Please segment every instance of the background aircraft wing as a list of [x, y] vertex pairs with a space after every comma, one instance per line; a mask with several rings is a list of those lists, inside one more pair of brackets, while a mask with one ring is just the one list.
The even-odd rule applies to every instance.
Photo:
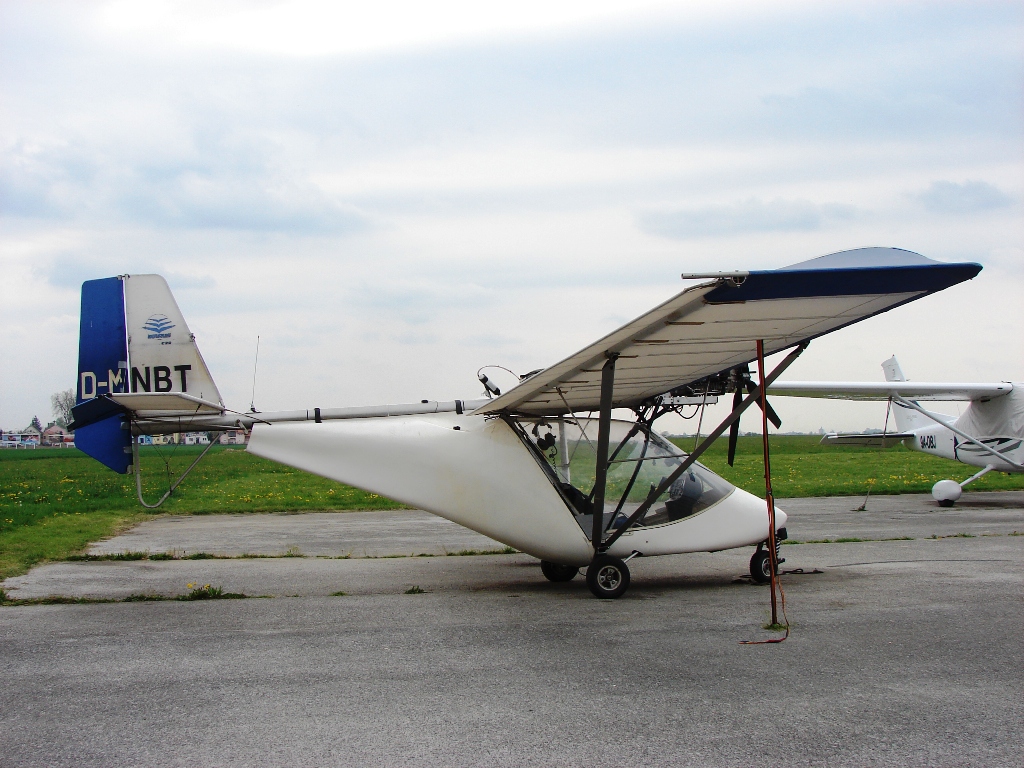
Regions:
[[726, 274], [713, 281], [693, 286], [571, 356], [529, 378], [478, 409], [476, 413], [513, 412], [534, 415], [557, 415], [572, 411], [598, 410], [601, 372], [608, 353], [617, 353], [613, 407], [630, 407], [700, 379], [755, 360], [757, 339], [764, 340], [766, 356], [825, 334], [974, 277], [982, 267], [972, 263], [943, 264], [909, 251], [891, 248], [866, 248], [832, 254], [777, 270]]
[[865, 447], [889, 448], [907, 439], [911, 439], [916, 437], [915, 433], [903, 432], [898, 433], [852, 434], [826, 434], [820, 442], [826, 445], [851, 445]]
[[1006, 395], [1014, 389], [1010, 382], [986, 383], [915, 382], [911, 381], [885, 382], [795, 382], [777, 382], [768, 387], [768, 392], [774, 396], [784, 396], [873, 401], [884, 401], [895, 395], [914, 400], [953, 401], [970, 401], [985, 400]]

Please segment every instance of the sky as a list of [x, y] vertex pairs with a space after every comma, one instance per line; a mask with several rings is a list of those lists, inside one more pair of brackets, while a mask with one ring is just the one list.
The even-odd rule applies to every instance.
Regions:
[[[50, 393], [75, 386], [80, 283], [117, 274], [158, 272], [168, 279], [229, 408], [272, 410], [479, 397], [478, 368], [496, 364], [521, 373], [552, 364], [683, 289], [682, 272], [771, 269], [848, 248], [895, 245], [941, 261], [979, 261], [985, 268], [974, 280], [815, 341], [787, 374], [788, 379], [881, 380], [880, 362], [895, 354], [911, 380], [1024, 382], [1024, 6], [1017, 2], [521, 2], [505, 4], [458, 2], [0, 2], [0, 428], [19, 429], [35, 415], [50, 420]], [[784, 432], [882, 427], [886, 405], [778, 399]], [[759, 416], [751, 412], [742, 428], [758, 430]], [[253, 395], [257, 335], [260, 361]], [[665, 429], [693, 431], [679, 420]], [[512, 377], [492, 368], [501, 385]]]

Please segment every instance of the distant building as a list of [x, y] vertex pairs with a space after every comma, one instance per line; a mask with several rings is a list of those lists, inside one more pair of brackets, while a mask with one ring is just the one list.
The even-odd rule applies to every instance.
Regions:
[[36, 431], [30, 432], [3, 432], [0, 436], [0, 448], [37, 448], [40, 444], [40, 434]]
[[227, 430], [221, 434], [218, 441], [222, 444], [239, 445], [246, 445], [250, 434], [244, 430]]
[[41, 444], [45, 446], [56, 447], [74, 447], [74, 435], [65, 428], [55, 423], [52, 423], [43, 430], [41, 437]]
[[188, 433], [178, 433], [162, 435], [141, 435], [137, 439], [139, 445], [170, 445], [174, 444], [187, 445], [210, 445], [210, 439], [209, 434], [205, 432], [190, 432]]

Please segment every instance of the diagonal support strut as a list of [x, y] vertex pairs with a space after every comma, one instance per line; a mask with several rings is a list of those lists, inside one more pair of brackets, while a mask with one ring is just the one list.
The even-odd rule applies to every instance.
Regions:
[[[669, 489], [676, 480], [695, 463], [698, 459], [734, 422], [738, 420], [746, 409], [758, 401], [761, 391], [760, 386], [757, 390], [746, 396], [742, 402], [695, 449], [681, 464], [656, 487], [652, 489], [647, 498], [613, 534], [599, 547], [598, 551], [604, 552], [614, 544], [620, 536], [632, 527], [653, 505], [658, 498]], [[808, 345], [810, 341], [805, 341], [796, 346], [764, 380], [764, 388], [768, 387], [795, 361]]]

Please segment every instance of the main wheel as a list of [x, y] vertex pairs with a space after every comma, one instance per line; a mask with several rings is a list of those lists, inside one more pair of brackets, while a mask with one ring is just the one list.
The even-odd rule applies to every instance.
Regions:
[[629, 569], [622, 560], [608, 555], [597, 555], [588, 568], [586, 577], [588, 586], [595, 596], [602, 599], [612, 599], [620, 597], [628, 589], [630, 578]]
[[575, 578], [579, 572], [579, 568], [574, 566], [555, 563], [548, 561], [541, 561], [541, 569], [544, 576], [551, 582], [568, 582]]
[[752, 578], [755, 582], [760, 584], [769, 583], [771, 579], [771, 564], [770, 553], [765, 549], [759, 549], [752, 556], [750, 562], [750, 573]]

